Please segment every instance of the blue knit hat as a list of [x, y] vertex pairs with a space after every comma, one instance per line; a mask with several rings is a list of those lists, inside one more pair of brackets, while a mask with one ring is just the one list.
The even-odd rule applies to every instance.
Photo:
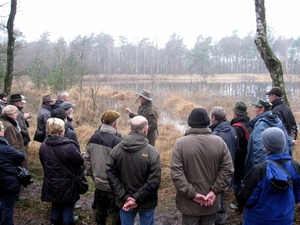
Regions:
[[275, 127], [271, 127], [262, 132], [261, 136], [261, 140], [263, 144], [271, 153], [276, 154], [283, 152], [284, 149], [286, 144], [286, 138], [284, 132], [279, 128]]

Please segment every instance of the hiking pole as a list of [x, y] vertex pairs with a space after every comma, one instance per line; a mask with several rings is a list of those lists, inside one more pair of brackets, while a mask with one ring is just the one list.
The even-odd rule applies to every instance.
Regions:
[[127, 108], [129, 108], [136, 102], [139, 97], [139, 96], [136, 98], [135, 99]]

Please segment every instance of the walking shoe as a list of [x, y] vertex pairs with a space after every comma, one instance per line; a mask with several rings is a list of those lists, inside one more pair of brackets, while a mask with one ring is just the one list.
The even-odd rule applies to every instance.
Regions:
[[27, 197], [25, 196], [18, 195], [16, 199], [16, 201], [22, 201], [27, 199]]
[[78, 219], [78, 216], [73, 216], [73, 220], [75, 223]]
[[82, 206], [78, 204], [74, 204], [74, 209], [80, 209], [81, 207]]

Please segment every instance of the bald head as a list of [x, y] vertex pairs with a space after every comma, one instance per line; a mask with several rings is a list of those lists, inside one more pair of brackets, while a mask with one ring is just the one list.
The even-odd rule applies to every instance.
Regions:
[[141, 132], [147, 134], [148, 130], [148, 122], [146, 118], [142, 116], [134, 116], [136, 117], [132, 118], [131, 123], [131, 131], [134, 132]]

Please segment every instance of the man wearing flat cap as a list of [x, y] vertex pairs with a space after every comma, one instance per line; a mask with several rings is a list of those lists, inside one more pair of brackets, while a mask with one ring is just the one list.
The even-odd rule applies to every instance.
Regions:
[[186, 130], [185, 135], [177, 140], [173, 147], [170, 167], [172, 180], [177, 190], [176, 197], [176, 207], [182, 214], [182, 224], [199, 224], [200, 220], [204, 224], [213, 224], [217, 213], [220, 209], [220, 194], [229, 186], [234, 170], [231, 155], [227, 146], [223, 139], [216, 135], [212, 135], [212, 131], [208, 127], [210, 124], [210, 119], [205, 109], [200, 108], [193, 109], [188, 118], [188, 124], [190, 128]]
[[95, 193], [96, 211], [96, 220], [97, 224], [106, 224], [107, 212], [109, 211], [112, 215], [112, 224], [116, 225], [121, 224], [119, 213], [119, 208], [115, 204], [115, 194], [111, 189], [108, 183], [106, 172], [106, 162], [111, 151], [116, 145], [123, 140], [117, 135], [117, 130], [121, 115], [120, 113], [114, 110], [106, 110], [102, 115], [101, 120], [102, 124], [99, 132], [94, 133], [88, 142], [86, 148], [84, 155], [85, 163], [87, 171], [87, 175], [91, 176], [95, 184], [96, 189]]
[[[155, 141], [158, 137], [158, 119], [159, 117], [156, 108], [152, 103], [153, 100], [150, 95], [150, 92], [146, 90], [142, 90], [141, 92], [137, 94], [141, 103], [141, 104], [138, 109], [137, 115], [140, 115], [144, 117], [148, 120], [149, 126], [147, 137], [149, 141], [149, 145], [155, 146]], [[136, 114], [132, 113], [130, 109], [126, 107], [125, 111], [129, 116], [129, 118], [132, 118], [136, 116]]]
[[283, 93], [281, 88], [279, 87], [275, 87], [270, 90], [271, 91], [266, 92], [267, 97], [268, 95], [269, 100], [272, 104], [272, 110], [273, 114], [277, 115], [282, 121], [286, 129], [294, 144], [296, 144], [297, 134], [298, 130], [297, 129], [297, 124], [295, 120], [294, 116], [290, 108], [285, 102], [283, 98]]
[[67, 115], [67, 121], [66, 123], [70, 129], [74, 130], [73, 123], [72, 125], [73, 119], [73, 112], [75, 111], [72, 109], [76, 107], [76, 105], [66, 101], [65, 101], [63, 102], [59, 105], [59, 109], [62, 109], [66, 111]]
[[272, 104], [264, 100], [260, 100], [256, 103], [251, 103], [254, 107], [253, 109], [256, 115], [256, 117], [250, 121], [249, 120], [249, 125], [253, 127], [253, 130], [249, 137], [247, 149], [247, 154], [246, 158], [243, 172], [243, 176], [255, 165], [264, 161], [267, 156], [261, 141], [261, 135], [263, 131], [270, 127], [277, 127], [281, 129], [284, 133], [286, 138], [286, 144], [283, 151], [291, 155], [292, 155], [293, 149], [293, 145], [292, 141], [287, 132], [282, 122], [277, 115], [274, 115], [271, 110]]
[[41, 138], [39, 138], [39, 142], [41, 142], [44, 140], [46, 133], [46, 124], [48, 119], [51, 118], [51, 110], [52, 112], [51, 104], [52, 106], [55, 100], [54, 100], [51, 95], [44, 95], [42, 99], [42, 105], [38, 112], [37, 117], [37, 134], [41, 136]]

